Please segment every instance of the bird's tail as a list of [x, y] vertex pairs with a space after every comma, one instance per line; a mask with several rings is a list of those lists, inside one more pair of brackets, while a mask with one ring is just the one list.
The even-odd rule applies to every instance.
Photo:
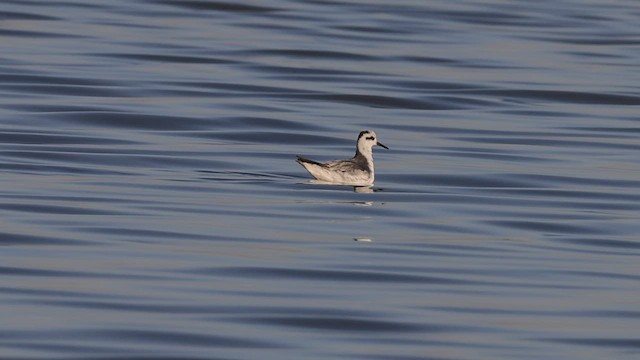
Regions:
[[314, 165], [322, 166], [324, 165], [320, 163], [312, 160], [307, 159], [298, 155], [296, 160], [299, 164], [303, 165], [305, 163], [313, 164]]

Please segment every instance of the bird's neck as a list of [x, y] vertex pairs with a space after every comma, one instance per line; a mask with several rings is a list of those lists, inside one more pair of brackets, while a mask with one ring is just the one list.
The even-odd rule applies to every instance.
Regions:
[[362, 158], [366, 160], [372, 170], [373, 168], [373, 159], [372, 148], [368, 147], [367, 148], [358, 146], [356, 150], [356, 154], [355, 157], [358, 158]]
[[373, 158], [372, 153], [372, 149], [371, 147], [363, 146], [361, 144], [358, 144], [357, 148], [356, 146], [356, 156], [359, 154], [369, 159], [371, 159]]

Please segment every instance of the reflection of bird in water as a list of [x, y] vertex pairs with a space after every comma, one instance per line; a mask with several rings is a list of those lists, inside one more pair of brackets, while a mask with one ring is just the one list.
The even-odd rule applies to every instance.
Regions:
[[297, 161], [300, 164], [314, 177], [318, 180], [333, 184], [364, 186], [373, 184], [375, 175], [372, 151], [374, 144], [387, 149], [389, 148], [377, 141], [377, 135], [372, 131], [366, 130], [359, 133], [357, 141], [356, 153], [353, 158], [344, 160], [337, 160], [321, 163], [298, 156]]
[[354, 186], [353, 189], [355, 193], [373, 193], [375, 190], [370, 186]]

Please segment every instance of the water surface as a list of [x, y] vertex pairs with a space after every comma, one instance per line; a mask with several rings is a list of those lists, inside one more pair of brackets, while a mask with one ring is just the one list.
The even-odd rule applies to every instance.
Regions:
[[[0, 357], [7, 359], [636, 359], [640, 354], [640, 87], [640, 8], [635, 1], [371, 1], [206, 1], [143, 0], [83, 1], [3, 0], [0, 10]], [[320, 161], [351, 156], [359, 130], [372, 129], [391, 150], [376, 149], [376, 185], [367, 192], [352, 187], [308, 184], [309, 176], [294, 160], [297, 153]]]

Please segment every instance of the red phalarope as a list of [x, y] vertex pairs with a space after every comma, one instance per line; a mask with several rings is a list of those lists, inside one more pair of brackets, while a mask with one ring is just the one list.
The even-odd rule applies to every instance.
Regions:
[[377, 137], [374, 131], [365, 130], [360, 133], [357, 140], [356, 154], [353, 158], [344, 160], [337, 160], [321, 163], [298, 156], [296, 161], [300, 164], [316, 179], [325, 182], [334, 184], [364, 186], [372, 185], [374, 181], [374, 168], [372, 148], [375, 145], [388, 149], [388, 147], [377, 141]]

